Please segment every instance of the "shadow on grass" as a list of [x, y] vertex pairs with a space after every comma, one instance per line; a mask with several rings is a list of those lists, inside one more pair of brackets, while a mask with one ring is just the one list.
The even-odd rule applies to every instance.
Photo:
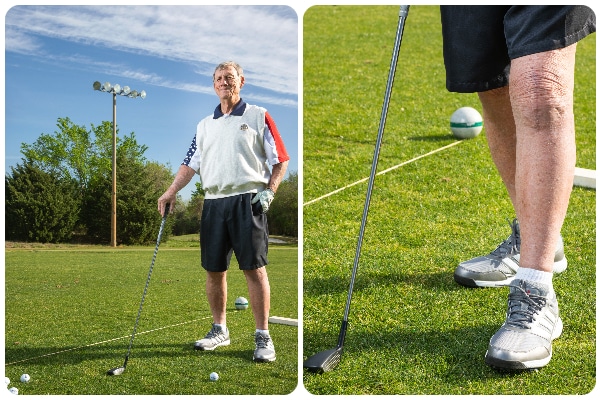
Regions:
[[[458, 307], [449, 300], [444, 308], [440, 308], [437, 324], [441, 324], [440, 329], [431, 329], [432, 324], [426, 316], [432, 311], [427, 309], [422, 320], [412, 319], [407, 315], [405, 320], [397, 317], [397, 323], [378, 326], [374, 333], [373, 327], [359, 323], [360, 318], [349, 318], [348, 333], [345, 341], [343, 358], [361, 359], [373, 369], [378, 368], [370, 363], [392, 363], [400, 370], [410, 371], [416, 363], [422, 365], [421, 369], [429, 369], [448, 384], [454, 384], [470, 380], [484, 381], [529, 371], [513, 372], [493, 369], [485, 364], [484, 357], [490, 339], [499, 327], [499, 323], [489, 323], [474, 320], [461, 327], [454, 326], [450, 319], [444, 323], [445, 313]], [[443, 271], [428, 273], [394, 273], [363, 270], [357, 276], [353, 292], [367, 291], [377, 287], [385, 291], [385, 288], [410, 287], [419, 291], [425, 291], [433, 293], [445, 293], [450, 298], [462, 291], [474, 293], [482, 289], [467, 289], [455, 283], [451, 272]], [[340, 304], [339, 321], [333, 323], [329, 321], [321, 326], [318, 332], [304, 331], [304, 359], [318, 352], [335, 347], [342, 321], [342, 313], [344, 304]], [[304, 291], [309, 295], [318, 296], [324, 293], [322, 288], [327, 288], [327, 293], [342, 293], [348, 290], [349, 280], [333, 277], [325, 279], [304, 280]], [[364, 361], [365, 357], [372, 357], [377, 354], [376, 360]]]
[[[360, 381], [360, 377], [372, 373], [377, 377], [377, 371], [392, 371], [398, 382], [414, 382], [406, 386], [407, 393], [390, 393], [388, 386], [372, 387], [372, 394], [410, 394], [426, 388], [434, 392], [418, 392], [422, 394], [451, 394], [449, 393], [435, 393], [436, 388], [454, 387], [457, 391], [452, 394], [476, 394], [481, 390], [485, 395], [485, 389], [478, 388], [478, 382], [485, 387], [493, 381], [502, 382], [504, 378], [515, 376], [527, 376], [535, 371], [528, 370], [512, 371], [494, 369], [487, 365], [484, 360], [489, 340], [499, 326], [490, 324], [440, 331], [403, 326], [392, 326], [375, 334], [358, 325], [349, 328], [340, 365], [335, 369], [342, 370], [331, 379], [337, 380], [340, 373], [350, 382]], [[305, 342], [317, 343], [330, 342], [334, 348], [338, 332], [329, 330], [322, 333], [318, 339], [315, 335], [305, 336]], [[434, 376], [437, 383], [431, 386], [414, 381], [414, 373], [424, 376]], [[325, 347], [305, 349], [304, 359], [325, 349], [327, 345]], [[303, 370], [305, 379], [318, 374]], [[319, 394], [329, 394], [319, 387]], [[390, 379], [384, 372], [385, 377], [379, 380]]]
[[[406, 274], [401, 272], [395, 273], [383, 273], [376, 271], [370, 271], [365, 268], [363, 271], [358, 270], [353, 290], [358, 291], [373, 287], [381, 287], [392, 286], [402, 284], [416, 285], [421, 286], [425, 289], [442, 289], [446, 291], [457, 291], [465, 289], [454, 282], [453, 276], [452, 272], [443, 271], [432, 273], [414, 273]], [[338, 276], [333, 276], [325, 279], [321, 278], [305, 279], [303, 284], [304, 288], [304, 293], [310, 296], [318, 296], [327, 293], [347, 292], [349, 288], [350, 276], [345, 279]]]
[[407, 139], [411, 141], [419, 141], [436, 142], [447, 141], [454, 138], [450, 135], [444, 134], [440, 135], [434, 135], [420, 136], [416, 136], [408, 137]]
[[[115, 365], [107, 366], [107, 370], [122, 365], [128, 350], [128, 343], [123, 345], [111, 345], [103, 344], [73, 347], [39, 347], [31, 348], [23, 346], [5, 349], [5, 366], [28, 365], [38, 365], [42, 366], [55, 365], [73, 365], [92, 360], [117, 360]], [[214, 354], [223, 359], [238, 359], [252, 361], [253, 347], [242, 350], [234, 350], [222, 348], [215, 352], [204, 352], [194, 350], [193, 343], [179, 344], [141, 344], [137, 345], [134, 341], [129, 359], [143, 359], [172, 358], [184, 356], [203, 355], [210, 357]]]

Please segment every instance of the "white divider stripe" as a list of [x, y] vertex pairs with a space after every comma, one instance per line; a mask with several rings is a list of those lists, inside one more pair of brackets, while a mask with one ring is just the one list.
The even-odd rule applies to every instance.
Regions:
[[[81, 349], [91, 347], [98, 345], [128, 338], [131, 338], [131, 335], [115, 338], [106, 340], [90, 344], [72, 348], [59, 351], [47, 354], [8, 363], [5, 363], [5, 367], [6, 366], [17, 364], [28, 361], [51, 356]], [[191, 323], [207, 319], [213, 317], [206, 317], [198, 319], [170, 325], [136, 333], [136, 336], [142, 334], [149, 333], [157, 331], [174, 327]]]
[[[381, 175], [413, 162], [428, 156], [444, 150], [456, 145], [463, 141], [455, 141], [450, 144], [437, 149], [425, 154], [416, 157], [412, 159], [399, 164], [379, 172], [375, 175]], [[323, 199], [331, 196], [344, 190], [361, 183], [366, 181], [370, 178], [367, 177], [343, 187], [335, 190], [329, 193], [309, 201], [303, 204], [303, 206], [307, 206]]]

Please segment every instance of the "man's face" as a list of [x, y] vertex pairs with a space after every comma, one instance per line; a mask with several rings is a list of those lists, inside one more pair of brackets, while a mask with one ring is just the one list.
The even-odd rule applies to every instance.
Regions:
[[217, 70], [214, 75], [214, 79], [213, 83], [215, 92], [220, 99], [230, 99], [239, 96], [240, 91], [244, 83], [244, 77], [240, 77], [234, 67], [230, 66], [223, 69]]

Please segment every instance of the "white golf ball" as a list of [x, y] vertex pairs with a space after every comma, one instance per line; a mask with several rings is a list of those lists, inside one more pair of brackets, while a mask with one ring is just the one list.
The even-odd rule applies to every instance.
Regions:
[[240, 310], [244, 310], [248, 308], [248, 301], [246, 298], [242, 297], [237, 297], [235, 301], [235, 305], [236, 309]]
[[211, 381], [216, 381], [220, 378], [219, 377], [218, 373], [214, 372], [212, 372], [209, 377]]
[[16, 395], [18, 395], [18, 389], [15, 387], [11, 387], [9, 390], [10, 393]]
[[452, 114], [450, 120], [450, 127], [454, 136], [459, 139], [465, 139], [477, 137], [482, 130], [483, 124], [482, 117], [478, 111], [470, 107], [461, 107]]
[[30, 380], [30, 376], [27, 374], [23, 374], [22, 376], [21, 374], [20, 381], [24, 383], [28, 383]]

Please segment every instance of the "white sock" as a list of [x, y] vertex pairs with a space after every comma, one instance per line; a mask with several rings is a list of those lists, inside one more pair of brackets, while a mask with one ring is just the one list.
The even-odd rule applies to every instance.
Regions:
[[224, 332], [227, 332], [227, 329], [226, 324], [215, 324], [217, 323], [213, 324], [217, 327], [222, 328], [220, 329]]
[[514, 279], [518, 279], [526, 281], [531, 282], [541, 283], [549, 287], [552, 292], [553, 290], [553, 286], [552, 282], [553, 274], [552, 272], [548, 272], [537, 270], [530, 268], [520, 267], [517, 271], [515, 275]]
[[256, 333], [261, 333], [262, 335], [271, 336], [269, 335], [269, 331], [268, 329], [266, 330], [256, 329]]

